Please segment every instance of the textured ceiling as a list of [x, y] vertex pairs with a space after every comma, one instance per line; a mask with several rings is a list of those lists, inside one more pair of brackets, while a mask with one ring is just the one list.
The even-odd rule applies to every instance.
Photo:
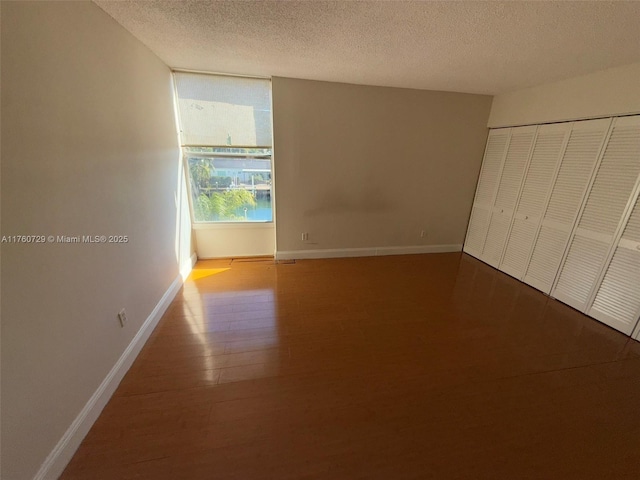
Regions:
[[477, 93], [496, 94], [640, 61], [640, 2], [534, 2], [322, 1], [93, 1], [144, 43], [171, 67], [217, 72], [300, 78], [362, 84]]

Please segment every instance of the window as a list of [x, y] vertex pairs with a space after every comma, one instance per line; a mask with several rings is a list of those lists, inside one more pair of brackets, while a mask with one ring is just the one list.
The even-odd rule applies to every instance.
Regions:
[[272, 206], [272, 160], [271, 87], [270, 80], [264, 79], [179, 72], [174, 72], [177, 96], [181, 144], [189, 178], [193, 219], [197, 222], [269, 222], [273, 221]]

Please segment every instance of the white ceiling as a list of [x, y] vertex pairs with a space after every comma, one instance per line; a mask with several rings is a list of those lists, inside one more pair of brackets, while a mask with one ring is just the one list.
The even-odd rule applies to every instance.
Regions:
[[172, 67], [216, 72], [289, 77], [361, 84], [476, 93], [496, 94], [640, 61], [640, 2], [551, 2], [401, 1], [121, 1], [93, 0], [97, 4]]

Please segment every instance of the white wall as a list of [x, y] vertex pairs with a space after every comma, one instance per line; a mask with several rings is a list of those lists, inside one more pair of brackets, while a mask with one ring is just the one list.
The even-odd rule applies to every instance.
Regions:
[[[122, 354], [180, 272], [179, 258], [189, 257], [190, 243], [188, 222], [180, 218], [185, 198], [180, 186], [178, 145], [173, 112], [170, 69], [93, 3], [87, 2], [2, 2], [2, 123], [1, 127], [2, 169], [2, 235], [128, 235], [128, 244], [2, 244], [2, 479], [19, 480], [32, 479]], [[130, 322], [121, 329], [115, 315], [125, 306]]]
[[[279, 258], [406, 253], [444, 249], [459, 250], [464, 238], [487, 135], [486, 125], [491, 103], [490, 96], [342, 84], [275, 77], [273, 81], [274, 146], [277, 246]], [[301, 241], [302, 232], [309, 233], [309, 241]]]
[[231, 223], [223, 224], [194, 224], [194, 231], [196, 242], [198, 258], [203, 259], [230, 257], [270, 256], [275, 254], [275, 228], [274, 223], [251, 223], [237, 224]]
[[490, 128], [544, 123], [640, 113], [640, 63], [636, 63], [544, 85], [495, 96], [493, 102], [488, 124]]

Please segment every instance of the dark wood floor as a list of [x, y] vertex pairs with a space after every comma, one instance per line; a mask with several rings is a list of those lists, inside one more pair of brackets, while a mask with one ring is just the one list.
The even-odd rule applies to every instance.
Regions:
[[349, 259], [311, 260], [275, 265], [272, 260], [200, 262], [63, 474], [63, 479], [444, 479], [640, 479], [640, 344], [462, 253]]

